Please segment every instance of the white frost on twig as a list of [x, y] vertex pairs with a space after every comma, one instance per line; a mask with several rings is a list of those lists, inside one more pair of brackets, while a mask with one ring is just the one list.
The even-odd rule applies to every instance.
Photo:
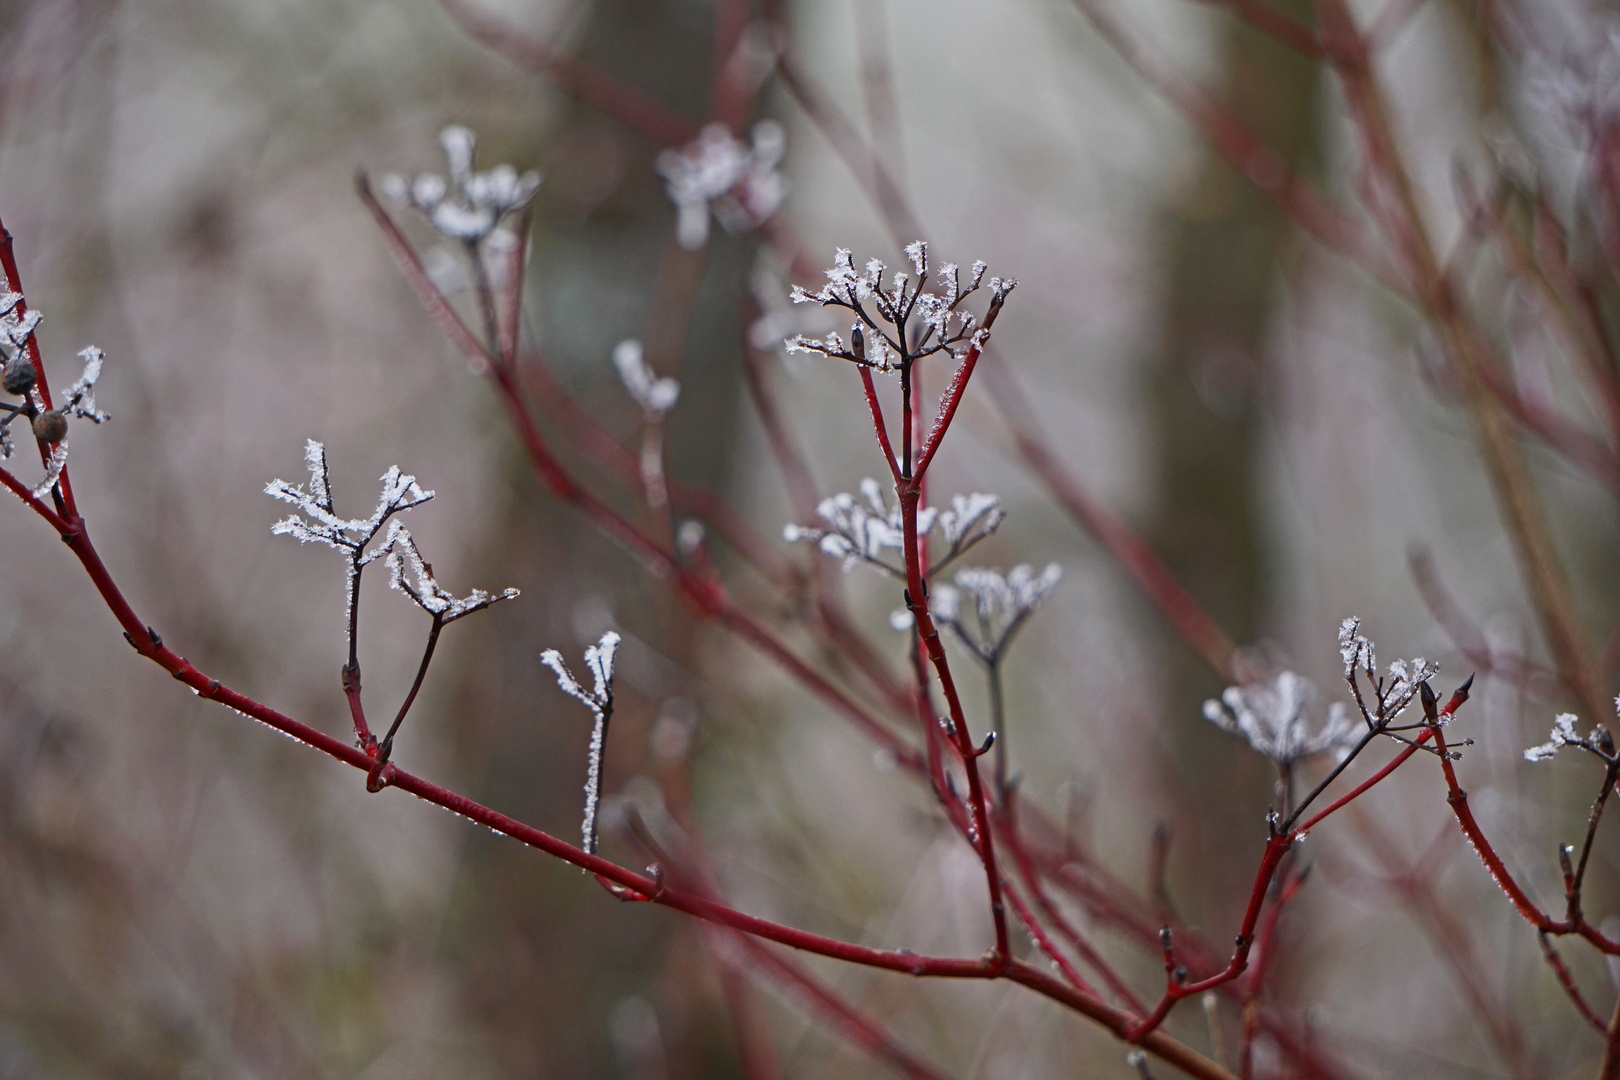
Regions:
[[[1360, 618], [1350, 617], [1342, 621], [1338, 635], [1338, 641], [1345, 679], [1363, 702], [1368, 724], [1392, 721], [1402, 713], [1418, 695], [1422, 684], [1432, 679], [1439, 669], [1439, 665], [1422, 657], [1391, 662], [1383, 678], [1377, 674], [1377, 662], [1374, 644], [1360, 633]], [[1364, 674], [1375, 696], [1373, 706], [1368, 709], [1355, 682], [1359, 676]]]
[[109, 414], [97, 408], [94, 397], [95, 384], [101, 373], [105, 358], [105, 353], [94, 345], [81, 350], [78, 354], [86, 365], [80, 377], [65, 393], [62, 407], [64, 411], [99, 424], [111, 418]]
[[560, 689], [588, 706], [595, 718], [589, 753], [583, 827], [583, 851], [595, 853], [597, 846], [597, 822], [606, 731], [613, 712], [613, 682], [615, 654], [621, 639], [617, 632], [609, 631], [602, 635], [597, 645], [585, 649], [584, 659], [593, 676], [593, 688], [587, 691], [569, 669], [556, 649], [545, 650], [539, 658], [555, 673]]
[[[324, 444], [311, 439], [306, 442], [305, 460], [310, 472], [309, 489], [277, 479], [266, 485], [265, 493], [295, 506], [304, 516], [292, 515], [272, 525], [273, 534], [292, 534], [302, 543], [318, 542], [355, 555], [372, 539], [391, 515], [432, 499], [434, 492], [421, 489], [414, 476], [402, 473], [397, 466], [390, 467], [380, 478], [383, 486], [376, 509], [368, 519], [342, 519], [334, 513]], [[385, 547], [361, 556], [361, 564], [368, 563], [384, 553]]]
[[[939, 585], [931, 589], [930, 614], [951, 630], [962, 643], [987, 663], [995, 663], [1025, 622], [1054, 590], [1063, 575], [1059, 564], [1050, 563], [1038, 575], [1030, 564], [1020, 564], [1005, 573], [996, 568], [966, 567], [955, 575], [955, 586]], [[964, 613], [964, 605], [972, 609], [971, 621]]]
[[677, 401], [681, 388], [677, 380], [667, 377], [656, 377], [646, 361], [641, 341], [634, 339], [626, 339], [617, 345], [612, 354], [612, 360], [629, 395], [651, 417], [655, 418], [669, 411]]
[[1340, 702], [1330, 706], [1323, 726], [1313, 734], [1309, 728], [1308, 714], [1312, 711], [1317, 697], [1316, 687], [1307, 678], [1285, 670], [1271, 679], [1225, 689], [1220, 700], [1207, 700], [1203, 706], [1204, 717], [1223, 730], [1243, 736], [1255, 750], [1284, 766], [1330, 751], [1347, 752], [1360, 736], [1359, 728]]
[[751, 232], [775, 214], [786, 197], [788, 185], [778, 168], [785, 151], [785, 135], [781, 124], [766, 119], [755, 125], [751, 133], [751, 145], [733, 137], [724, 124], [710, 123], [685, 147], [664, 150], [657, 159], [656, 170], [666, 179], [666, 192], [677, 208], [676, 236], [681, 248], [698, 251], [708, 242], [710, 213], [731, 236]]
[[411, 180], [392, 172], [381, 177], [381, 192], [399, 207], [412, 206], [424, 214], [441, 235], [464, 244], [477, 245], [491, 236], [502, 217], [528, 203], [542, 182], [540, 173], [532, 170], [519, 174], [511, 164], [502, 164], [482, 173], [473, 170], [477, 135], [466, 126], [452, 125], [441, 130], [440, 141], [448, 163], [449, 181], [437, 174], [424, 173]]
[[1339, 630], [1338, 641], [1345, 677], [1349, 679], [1358, 668], [1370, 679], [1375, 679], [1377, 665], [1375, 649], [1372, 642], [1360, 633], [1360, 618], [1352, 616], [1343, 620]]
[[6, 290], [0, 292], [0, 359], [10, 360], [26, 347], [28, 339], [43, 317], [37, 309], [30, 309], [19, 316], [17, 309], [24, 299], [23, 294]]
[[[390, 525], [386, 540], [386, 562], [390, 572], [390, 585], [410, 598], [420, 607], [437, 618], [441, 624], [447, 624], [504, 600], [515, 599], [521, 594], [514, 587], [493, 594], [475, 588], [466, 598], [458, 598], [444, 589], [436, 580], [430, 563], [424, 560], [413, 538], [402, 522], [394, 521]], [[407, 577], [407, 569], [415, 578], [414, 585]]]
[[65, 437], [53, 445], [46, 462], [46, 471], [43, 480], [30, 491], [35, 499], [42, 499], [49, 494], [60, 478], [68, 457], [68, 439]]
[[1556, 716], [1549, 742], [1524, 750], [1524, 756], [1527, 761], [1541, 761], [1552, 757], [1564, 746], [1573, 745], [1580, 746], [1583, 741], [1578, 734], [1575, 726], [1577, 718], [1572, 714], [1564, 713]]
[[334, 512], [327, 461], [324, 445], [312, 439], [306, 441], [305, 460], [311, 476], [307, 488], [277, 479], [265, 486], [265, 493], [297, 507], [303, 513], [290, 515], [272, 526], [273, 535], [291, 534], [302, 543], [314, 542], [324, 544], [346, 555], [346, 616], [352, 634], [358, 591], [358, 580], [362, 567], [388, 553], [390, 545], [386, 543], [365, 550], [390, 516], [432, 499], [435, 492], [422, 490], [413, 476], [401, 472], [397, 466], [391, 467], [381, 476], [382, 489], [376, 509], [368, 519], [343, 519]]
[[[1615, 759], [1615, 748], [1613, 738], [1603, 726], [1597, 724], [1583, 739], [1576, 730], [1577, 716], [1566, 713], [1556, 716], [1549, 742], [1524, 750], [1524, 756], [1527, 761], [1535, 762], [1552, 758], [1561, 747], [1572, 746], [1592, 753], [1611, 764]], [[1616, 709], [1620, 713], [1620, 698], [1615, 698]]]

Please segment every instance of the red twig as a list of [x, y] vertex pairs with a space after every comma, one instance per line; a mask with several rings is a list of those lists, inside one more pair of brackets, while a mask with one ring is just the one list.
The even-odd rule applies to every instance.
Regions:
[[1127, 26], [1107, 0], [1074, 0], [1075, 4], [1103, 38], [1152, 87], [1166, 98], [1201, 135], [1216, 153], [1272, 200], [1309, 234], [1396, 291], [1405, 291], [1401, 277], [1370, 249], [1361, 232], [1341, 210], [1325, 200], [1294, 173], [1284, 158], [1247, 129], [1230, 110], [1190, 79], [1142, 37]]
[[1555, 976], [1579, 1014], [1600, 1033], [1607, 1033], [1607, 1024], [1593, 1012], [1575, 982], [1567, 967], [1545, 931], [1538, 931], [1538, 941], [1545, 959], [1554, 972]]

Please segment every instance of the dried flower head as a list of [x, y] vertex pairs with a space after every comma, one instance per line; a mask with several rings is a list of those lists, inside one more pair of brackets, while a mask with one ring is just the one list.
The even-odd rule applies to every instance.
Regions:
[[839, 358], [887, 373], [922, 357], [942, 351], [959, 360], [973, 344], [982, 345], [991, 322], [1016, 283], [1015, 279], [990, 278], [990, 304], [982, 322], [959, 305], [980, 287], [987, 269], [983, 262], [974, 262], [965, 287], [956, 264], [944, 264], [937, 273], [937, 290], [928, 290], [929, 259], [927, 243], [917, 240], [904, 249], [914, 275], [896, 270], [885, 288], [886, 265], [873, 258], [858, 272], [849, 249], [837, 249], [833, 267], [826, 272], [828, 283], [815, 294], [795, 285], [791, 295], [794, 302], [845, 308], [855, 315], [848, 345], [836, 331], [818, 339], [796, 334], [784, 343], [789, 352], [808, 352]]
[[733, 236], [750, 232], [774, 215], [786, 197], [788, 185], [778, 168], [785, 152], [785, 132], [780, 124], [766, 119], [753, 127], [750, 144], [733, 137], [724, 124], [707, 124], [693, 141], [681, 148], [662, 151], [655, 166], [666, 181], [666, 192], [677, 207], [677, 241], [686, 250], [700, 250], [708, 240], [710, 214]]
[[[1037, 575], [1029, 564], [1021, 564], [1004, 573], [998, 569], [971, 567], [959, 571], [955, 577], [955, 586], [937, 585], [930, 594], [930, 614], [985, 663], [995, 663], [1027, 620], [1052, 592], [1062, 575], [1061, 567], [1053, 562]], [[964, 605], [972, 610], [965, 614]]]
[[1347, 752], [1362, 734], [1341, 703], [1330, 705], [1324, 723], [1313, 734], [1311, 727], [1317, 692], [1313, 682], [1293, 672], [1284, 671], [1271, 678], [1225, 689], [1220, 700], [1207, 700], [1203, 706], [1204, 717], [1223, 730], [1243, 736], [1255, 750], [1285, 767], [1326, 752]]
[[400, 207], [411, 206], [423, 213], [442, 236], [469, 245], [477, 245], [490, 236], [503, 216], [525, 205], [536, 192], [543, 178], [534, 170], [520, 174], [510, 164], [501, 164], [485, 172], [473, 171], [477, 135], [469, 128], [453, 124], [440, 131], [440, 142], [447, 158], [449, 179], [434, 173], [424, 173], [411, 180], [394, 173], [386, 174], [380, 181], [381, 191]]
[[[783, 537], [790, 542], [811, 541], [827, 555], [842, 560], [845, 572], [862, 562], [898, 580], [905, 580], [904, 566], [882, 558], [886, 550], [900, 551], [903, 545], [901, 506], [885, 500], [883, 486], [867, 477], [859, 485], [862, 499], [844, 492], [827, 498], [818, 505], [817, 513], [826, 526], [787, 524]], [[996, 495], [976, 492], [968, 495], [952, 495], [949, 509], [919, 508], [917, 519], [918, 535], [925, 536], [938, 526], [946, 546], [925, 573], [931, 576], [997, 530], [1006, 515]]]

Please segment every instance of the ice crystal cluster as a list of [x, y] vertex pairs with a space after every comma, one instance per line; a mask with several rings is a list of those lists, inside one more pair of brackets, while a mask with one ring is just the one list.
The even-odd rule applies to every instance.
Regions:
[[740, 235], [759, 227], [779, 209], [787, 193], [787, 183], [778, 168], [785, 152], [785, 134], [781, 125], [768, 119], [757, 124], [751, 132], [751, 144], [735, 138], [723, 124], [707, 124], [693, 141], [682, 148], [662, 151], [655, 166], [665, 179], [667, 194], [677, 207], [676, 241], [686, 250], [700, 250], [708, 241], [711, 214], [730, 235]]
[[1438, 664], [1419, 657], [1409, 660], [1397, 660], [1391, 663], [1384, 678], [1378, 677], [1376, 654], [1373, 643], [1360, 633], [1360, 618], [1348, 617], [1340, 625], [1338, 641], [1345, 679], [1354, 687], [1358, 673], [1364, 675], [1373, 688], [1377, 703], [1368, 716], [1369, 723], [1392, 721], [1404, 711], [1418, 694], [1420, 687], [1438, 672]]
[[1341, 703], [1332, 704], [1320, 729], [1311, 731], [1318, 691], [1311, 681], [1291, 671], [1282, 671], [1272, 678], [1225, 689], [1220, 700], [1207, 700], [1203, 707], [1205, 718], [1223, 730], [1240, 735], [1258, 752], [1285, 767], [1325, 752], [1347, 752], [1362, 732]]
[[[904, 581], [905, 568], [882, 557], [887, 550], [900, 551], [904, 545], [901, 506], [886, 502], [881, 484], [867, 477], [859, 484], [862, 500], [846, 492], [827, 497], [818, 505], [817, 514], [826, 526], [787, 524], [783, 537], [790, 542], [814, 542], [823, 553], [842, 560], [845, 572], [861, 562]], [[988, 494], [953, 495], [950, 508], [942, 511], [932, 507], [918, 508], [917, 520], [918, 536], [926, 536], [938, 526], [946, 545], [946, 551], [929, 570], [930, 574], [995, 531], [1006, 515], [997, 496]]]
[[556, 649], [545, 650], [539, 658], [555, 673], [560, 689], [581, 702], [593, 713], [595, 721], [591, 740], [585, 794], [586, 798], [583, 827], [583, 850], [594, 854], [597, 844], [597, 822], [606, 731], [613, 711], [613, 681], [616, 652], [621, 640], [619, 633], [607, 631], [596, 644], [585, 649], [584, 660], [593, 677], [593, 687], [588, 691], [571, 672]]
[[392, 515], [430, 500], [435, 493], [421, 489], [414, 476], [402, 473], [397, 466], [390, 467], [380, 479], [383, 486], [378, 503], [371, 516], [365, 519], [339, 518], [334, 509], [325, 447], [321, 442], [307, 439], [304, 458], [311, 476], [307, 488], [277, 479], [266, 485], [264, 493], [295, 506], [299, 512], [272, 525], [273, 535], [290, 534], [303, 543], [316, 542], [358, 557], [362, 566], [387, 553], [387, 544], [368, 552], [362, 551]]
[[1019, 629], [1054, 590], [1062, 575], [1061, 567], [1054, 562], [1037, 574], [1029, 564], [1021, 564], [1004, 573], [996, 568], [966, 567], [955, 575], [955, 585], [935, 585], [930, 596], [930, 613], [939, 622], [949, 628], [962, 644], [987, 663], [994, 663], [1006, 649]]
[[[957, 264], [947, 263], [937, 270], [937, 291], [928, 290], [929, 258], [927, 242], [915, 241], [904, 249], [913, 274], [895, 270], [885, 291], [886, 264], [877, 259], [868, 260], [863, 270], [857, 270], [851, 250], [838, 248], [833, 267], [826, 272], [828, 283], [815, 293], [795, 285], [790, 296], [794, 302], [846, 308], [856, 315], [848, 343], [837, 331], [818, 339], [796, 334], [784, 343], [788, 351], [813, 353], [846, 360], [884, 372], [896, 371], [902, 364], [941, 351], [960, 359], [971, 346], [982, 346], [987, 330], [972, 313], [960, 308], [961, 302], [980, 288], [988, 267], [982, 262], [972, 264], [965, 287]], [[992, 277], [989, 282], [991, 315], [998, 310], [1017, 283], [1016, 279]]]
[[626, 339], [617, 345], [612, 354], [612, 360], [629, 395], [651, 419], [661, 416], [672, 408], [679, 397], [680, 385], [674, 378], [657, 377], [646, 362], [641, 341], [634, 339]]
[[[1572, 714], [1564, 713], [1557, 716], [1548, 742], [1525, 750], [1523, 755], [1527, 761], [1536, 762], [1551, 758], [1563, 747], [1572, 746], [1596, 755], [1607, 762], [1614, 762], [1616, 751], [1612, 735], [1602, 725], [1596, 725], [1584, 738], [1579, 735], [1576, 728], [1577, 718]], [[1620, 712], [1620, 698], [1616, 698], [1617, 712]]]
[[523, 206], [533, 197], [541, 182], [541, 175], [533, 170], [520, 174], [510, 164], [502, 164], [482, 173], [473, 169], [477, 135], [469, 128], [453, 124], [441, 130], [440, 141], [448, 163], [448, 178], [435, 173], [421, 173], [411, 180], [393, 172], [381, 178], [381, 191], [399, 207], [411, 206], [423, 213], [442, 236], [474, 247], [489, 238], [505, 215]]
[[29, 336], [33, 333], [42, 317], [38, 310], [30, 309], [23, 313], [18, 310], [24, 299], [21, 293], [4, 290], [0, 292], [0, 363], [14, 358], [26, 347]]

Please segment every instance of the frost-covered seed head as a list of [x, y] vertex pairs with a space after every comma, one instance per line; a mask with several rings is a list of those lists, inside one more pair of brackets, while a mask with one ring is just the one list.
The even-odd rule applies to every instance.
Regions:
[[1051, 593], [1061, 579], [1061, 567], [1053, 562], [1037, 575], [1029, 564], [1021, 564], [1004, 573], [998, 569], [969, 567], [955, 574], [955, 587], [937, 585], [931, 590], [930, 613], [984, 661], [992, 661], [1002, 653], [1027, 620]]
[[1255, 750], [1284, 766], [1330, 751], [1346, 752], [1361, 735], [1358, 727], [1341, 704], [1333, 703], [1319, 731], [1310, 732], [1310, 718], [1317, 696], [1316, 688], [1307, 678], [1285, 670], [1271, 679], [1227, 688], [1219, 701], [1207, 700], [1203, 708], [1205, 718], [1223, 730], [1243, 736]]
[[[893, 370], [906, 361], [942, 351], [959, 360], [973, 347], [982, 347], [985, 339], [981, 323], [971, 313], [956, 309], [962, 299], [978, 288], [986, 267], [976, 261], [969, 287], [962, 289], [957, 265], [946, 263], [938, 274], [938, 292], [928, 292], [929, 253], [926, 243], [917, 240], [904, 248], [914, 275], [899, 270], [892, 275], [890, 291], [881, 290], [887, 267], [878, 258], [867, 261], [864, 273], [857, 272], [851, 251], [839, 247], [832, 267], [826, 272], [827, 284], [815, 294], [797, 285], [791, 291], [792, 302], [842, 307], [857, 312], [866, 325], [864, 348], [846, 351], [836, 334], [819, 340], [796, 334], [784, 343], [789, 352], [811, 352], [853, 361], [882, 371]], [[990, 308], [992, 313], [1002, 305], [1017, 279], [993, 278]]]
[[513, 166], [505, 163], [481, 174], [473, 169], [477, 135], [462, 125], [450, 125], [440, 132], [440, 142], [446, 156], [449, 178], [427, 172], [409, 181], [396, 174], [384, 175], [379, 184], [382, 193], [397, 205], [411, 205], [424, 214], [441, 235], [465, 244], [478, 245], [491, 237], [502, 217], [531, 200], [542, 178], [535, 170], [519, 174]]
[[666, 192], [677, 208], [677, 242], [687, 250], [698, 250], [708, 242], [710, 214], [729, 234], [738, 235], [751, 231], [774, 215], [787, 194], [787, 182], [778, 170], [785, 148], [785, 133], [780, 124], [767, 119], [754, 126], [751, 145], [733, 137], [723, 124], [709, 124], [692, 142], [681, 148], [664, 150], [657, 159], [656, 169], [666, 179]]

